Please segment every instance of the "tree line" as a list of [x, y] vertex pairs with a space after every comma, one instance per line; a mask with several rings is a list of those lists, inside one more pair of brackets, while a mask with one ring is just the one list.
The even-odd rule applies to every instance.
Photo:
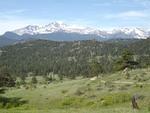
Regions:
[[150, 39], [144, 40], [139, 40], [131, 42], [127, 41], [123, 43], [121, 41], [101, 42], [94, 40], [82, 41], [62, 42], [39, 40], [18, 44], [12, 46], [4, 47], [0, 49], [2, 51], [0, 57], [0, 69], [6, 68], [8, 73], [15, 77], [18, 76], [23, 78], [31, 73], [42, 76], [46, 75], [51, 72], [58, 75], [62, 79], [63, 77], [74, 78], [78, 76], [89, 77], [97, 75], [100, 73], [110, 73], [115, 71], [122, 70], [127, 67], [132, 68], [142, 68], [150, 66], [150, 51], [149, 47]]

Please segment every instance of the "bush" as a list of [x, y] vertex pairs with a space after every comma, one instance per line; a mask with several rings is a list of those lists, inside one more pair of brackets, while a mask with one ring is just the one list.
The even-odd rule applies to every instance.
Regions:
[[25, 86], [25, 89], [28, 90], [29, 88], [29, 86]]
[[47, 88], [44, 84], [43, 88]]
[[60, 92], [64, 94], [68, 92], [68, 90], [62, 90], [62, 91]]
[[14, 98], [16, 97], [12, 98], [0, 97], [0, 108], [10, 108], [17, 107], [21, 105], [26, 103], [28, 101], [21, 100], [21, 98]]

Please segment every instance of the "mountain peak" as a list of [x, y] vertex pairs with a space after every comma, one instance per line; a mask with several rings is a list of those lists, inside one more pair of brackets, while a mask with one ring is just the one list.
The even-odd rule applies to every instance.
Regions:
[[20, 29], [14, 30], [13, 32], [19, 35], [28, 34], [32, 35], [37, 34], [34, 32], [38, 30], [39, 28], [40, 30], [40, 27], [36, 25], [29, 25], [25, 27]]

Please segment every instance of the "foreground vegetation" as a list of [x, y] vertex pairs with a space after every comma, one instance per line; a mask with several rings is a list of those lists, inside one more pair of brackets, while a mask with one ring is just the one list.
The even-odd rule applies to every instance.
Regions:
[[[135, 112], [140, 113], [149, 113], [150, 111], [150, 68], [142, 69], [132, 70], [128, 71], [128, 75], [122, 71], [112, 74], [99, 75], [99, 77], [89, 78], [85, 78], [79, 77], [74, 80], [68, 79], [66, 78], [62, 81], [56, 79], [52, 83], [46, 84], [41, 76], [37, 77], [37, 84], [28, 84], [34, 79], [29, 76], [26, 80], [27, 85], [20, 85], [14, 88], [9, 88], [6, 93], [0, 96], [11, 99], [16, 98], [16, 97], [21, 99], [15, 100], [14, 103], [18, 102], [19, 104], [15, 106], [13, 105], [13, 101], [4, 103], [6, 105], [0, 104], [1, 110], [0, 108], [0, 113], [42, 113], [40, 112], [47, 113], [131, 113]], [[138, 110], [133, 110], [131, 106], [131, 97], [136, 94], [139, 96], [138, 102], [140, 109]], [[25, 103], [20, 103], [23, 101]]]

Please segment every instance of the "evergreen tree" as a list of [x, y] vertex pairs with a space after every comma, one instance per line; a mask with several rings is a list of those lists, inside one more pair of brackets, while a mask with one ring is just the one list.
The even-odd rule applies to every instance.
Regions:
[[32, 76], [31, 83], [33, 84], [37, 84], [38, 81], [37, 80], [36, 76]]
[[8, 70], [0, 70], [0, 87], [14, 87], [15, 85], [15, 79], [9, 74], [10, 73], [6, 71]]
[[91, 75], [93, 76], [97, 76], [97, 78], [99, 74], [103, 72], [103, 70], [101, 64], [95, 60], [92, 60], [90, 67], [91, 67]]
[[0, 70], [0, 94], [6, 93], [5, 92], [6, 89], [3, 87], [14, 87], [15, 85], [15, 80], [8, 72], [5, 68], [1, 69]]
[[124, 70], [126, 68], [131, 68], [129, 69], [133, 68], [139, 64], [136, 60], [135, 62], [133, 58], [133, 53], [127, 49], [125, 49], [122, 53], [121, 58], [118, 58], [115, 63], [115, 70]]
[[24, 85], [25, 83], [26, 85], [26, 80], [25, 82], [26, 78], [25, 76], [21, 76], [20, 79], [21, 79], [20, 84]]

